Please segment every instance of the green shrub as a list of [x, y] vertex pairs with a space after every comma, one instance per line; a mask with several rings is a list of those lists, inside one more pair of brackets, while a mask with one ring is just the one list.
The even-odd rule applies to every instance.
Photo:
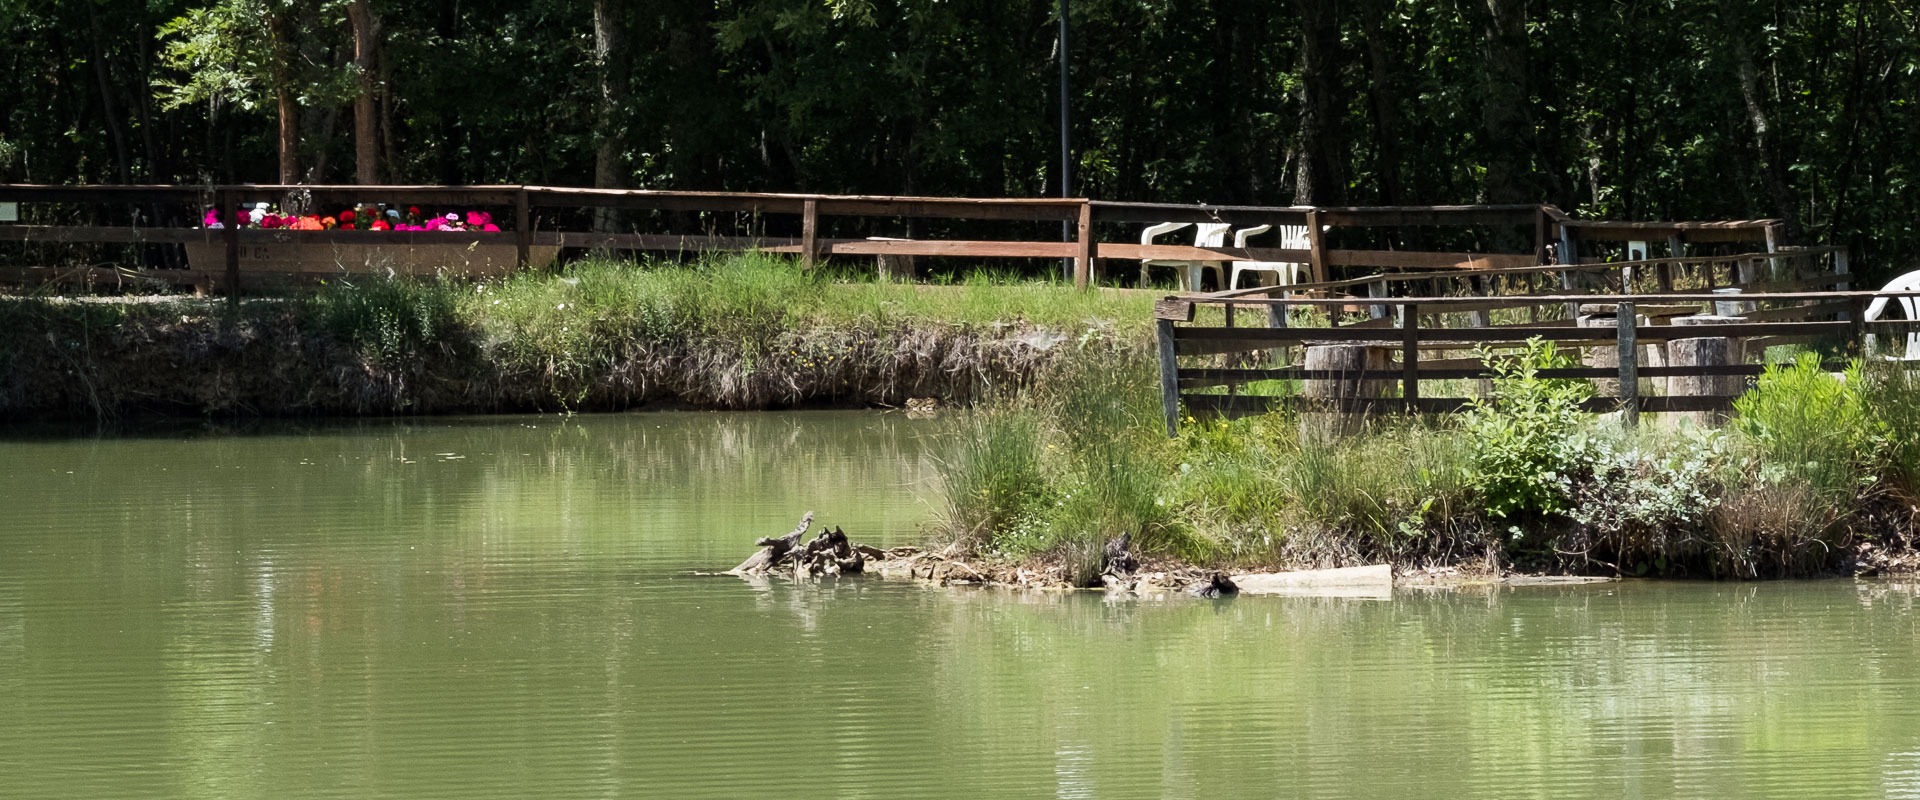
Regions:
[[1735, 401], [1735, 428], [1757, 448], [1760, 481], [1767, 483], [1805, 483], [1817, 500], [1836, 508], [1853, 499], [1864, 486], [1872, 484], [1884, 441], [1882, 426], [1867, 412], [1865, 375], [1857, 362], [1838, 378], [1826, 372], [1817, 355], [1808, 352], [1790, 364], [1769, 366], [1754, 388]]
[[1587, 421], [1579, 404], [1593, 395], [1592, 386], [1583, 380], [1539, 378], [1538, 370], [1570, 366], [1571, 359], [1558, 352], [1552, 342], [1528, 339], [1522, 352], [1506, 357], [1495, 356], [1483, 349], [1478, 353], [1495, 373], [1492, 400], [1475, 400], [1463, 424], [1473, 445], [1467, 481], [1485, 501], [1487, 512], [1497, 518], [1519, 513], [1544, 514], [1565, 511], [1571, 492], [1570, 473], [1578, 461], [1571, 440]]

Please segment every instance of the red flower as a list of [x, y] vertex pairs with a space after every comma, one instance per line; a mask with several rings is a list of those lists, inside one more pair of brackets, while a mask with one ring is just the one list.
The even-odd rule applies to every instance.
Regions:
[[378, 230], [382, 231], [391, 229], [388, 223], [382, 220], [376, 220], [371, 225], [371, 230]]
[[351, 210], [343, 210], [338, 216], [338, 221], [343, 224], [350, 223], [355, 219], [355, 213]]
[[281, 220], [278, 216], [268, 215], [262, 219], [262, 227], [268, 229], [276, 229], [282, 227]]
[[416, 217], [418, 217], [421, 213], [420, 209], [416, 206], [409, 206], [408, 211], [409, 215]]

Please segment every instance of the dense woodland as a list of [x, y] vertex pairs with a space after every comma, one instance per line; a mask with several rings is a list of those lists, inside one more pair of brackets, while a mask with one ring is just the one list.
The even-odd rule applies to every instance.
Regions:
[[[666, 188], [995, 196], [1059, 195], [1056, 0], [432, 0], [3, 0], [0, 48], [0, 180], [39, 182], [516, 182]], [[1875, 272], [1908, 266], [1920, 244], [1920, 10], [1905, 0], [1561, 0], [1072, 0], [1069, 45], [1076, 195], [1113, 199], [1230, 203], [1399, 204], [1548, 201], [1580, 214], [1625, 219], [1784, 218], [1797, 240], [1848, 243]]]

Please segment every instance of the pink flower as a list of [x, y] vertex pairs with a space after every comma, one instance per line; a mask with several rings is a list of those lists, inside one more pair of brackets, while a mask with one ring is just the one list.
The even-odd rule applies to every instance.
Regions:
[[273, 215], [265, 215], [262, 219], [261, 224], [263, 228], [270, 229], [276, 229], [281, 227], [281, 218]]
[[497, 225], [490, 223], [485, 223], [482, 227], [482, 231], [495, 232], [501, 231]]
[[210, 227], [219, 224], [220, 220], [217, 210], [213, 209], [208, 209], [205, 214], [203, 220], [203, 225]]
[[476, 211], [468, 211], [466, 217], [466, 221], [469, 226], [476, 227], [481, 227], [486, 225], [491, 222], [491, 217], [489, 213]]

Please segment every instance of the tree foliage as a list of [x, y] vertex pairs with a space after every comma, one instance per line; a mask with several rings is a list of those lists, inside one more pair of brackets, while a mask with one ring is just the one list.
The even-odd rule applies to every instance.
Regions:
[[[1305, 187], [1352, 204], [1535, 200], [1610, 219], [1793, 218], [1809, 240], [1849, 244], [1869, 270], [1912, 267], [1920, 168], [1920, 15], [1905, 0], [1829, 0], [1807, 4], [1748, 0], [1345, 0], [1077, 0], [1071, 23], [1076, 194], [1112, 199], [1291, 204]], [[1052, 0], [598, 0], [620, 46], [598, 59], [593, 0], [370, 0], [380, 24], [375, 87], [383, 178], [395, 182], [592, 184], [596, 163], [620, 165], [626, 185], [659, 188], [1027, 196], [1058, 193], [1054, 9]], [[340, 0], [23, 0], [0, 5], [0, 63], [15, 79], [0, 85], [0, 150], [16, 153], [0, 178], [49, 182], [270, 180], [280, 131], [262, 92], [278, 56], [298, 89], [297, 147], [305, 180], [341, 181], [355, 174], [350, 104], [357, 91], [352, 32]], [[287, 47], [276, 55], [266, 19], [288, 23]]]

